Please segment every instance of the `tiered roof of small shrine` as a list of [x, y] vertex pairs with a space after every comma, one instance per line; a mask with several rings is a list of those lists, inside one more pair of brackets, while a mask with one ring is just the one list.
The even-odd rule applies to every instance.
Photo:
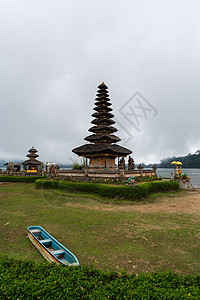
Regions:
[[103, 83], [98, 86], [97, 96], [94, 109], [92, 110], [96, 111], [91, 116], [95, 118], [90, 122], [95, 125], [88, 130], [93, 133], [85, 138], [86, 141], [90, 142], [90, 143], [76, 148], [72, 150], [76, 155], [88, 157], [87, 156], [105, 154], [116, 156], [126, 156], [132, 153], [132, 151], [128, 149], [121, 146], [114, 144], [122, 140], [112, 133], [118, 132], [117, 128], [113, 127], [115, 123], [113, 119], [114, 115], [110, 112], [112, 111], [111, 104], [108, 93], [108, 87]]
[[36, 153], [38, 152], [34, 147], [33, 145], [31, 149], [30, 148], [28, 152], [30, 153], [26, 155], [29, 159], [23, 162], [22, 165], [41, 165], [41, 162], [38, 160], [35, 159], [40, 156]]

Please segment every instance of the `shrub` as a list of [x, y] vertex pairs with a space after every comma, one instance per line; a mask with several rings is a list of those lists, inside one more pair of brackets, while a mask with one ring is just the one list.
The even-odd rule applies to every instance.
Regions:
[[20, 182], [29, 183], [33, 183], [38, 179], [42, 179], [47, 177], [45, 176], [18, 176], [0, 176], [0, 182]]
[[85, 168], [86, 164], [86, 160], [84, 159], [82, 159], [81, 162], [81, 164], [80, 164], [76, 162], [74, 162], [72, 169], [75, 170], [81, 170]]
[[35, 263], [31, 261], [25, 260], [10, 259], [6, 257], [0, 257], [0, 299], [66, 299], [144, 299], [199, 299], [200, 291], [200, 275], [187, 275], [183, 276], [172, 273], [174, 272], [146, 274], [139, 274], [136, 278], [136, 274], [130, 274], [114, 272], [106, 272], [90, 267], [79, 266], [75, 267], [58, 266], [54, 264], [50, 264], [46, 262], [42, 263]]
[[75, 170], [80, 170], [82, 168], [80, 166], [76, 161], [73, 165], [72, 169]]
[[165, 181], [155, 182], [150, 182], [146, 183], [136, 186], [113, 186], [105, 184], [89, 183], [82, 183], [62, 181], [48, 180], [42, 180], [40, 179], [35, 181], [35, 188], [54, 188], [59, 189], [64, 191], [75, 192], [81, 192], [97, 194], [102, 197], [115, 198], [121, 198], [133, 200], [138, 200], [148, 196], [149, 194], [159, 192], [175, 191], [179, 189], [179, 183], [174, 181], [172, 182]]

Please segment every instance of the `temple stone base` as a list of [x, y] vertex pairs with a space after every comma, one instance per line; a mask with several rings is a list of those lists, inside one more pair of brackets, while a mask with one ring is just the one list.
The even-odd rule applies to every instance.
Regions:
[[179, 181], [179, 185], [181, 189], [193, 189], [193, 187], [191, 183], [192, 182], [187, 182]]
[[124, 181], [131, 177], [136, 176], [134, 177], [143, 176], [156, 176], [156, 172], [152, 169], [143, 169], [141, 175], [141, 171], [137, 170], [130, 170], [132, 171], [124, 170], [95, 170], [91, 169], [87, 169], [78, 171], [76, 170], [59, 170], [56, 175], [59, 177], [73, 178], [78, 179], [82, 178], [101, 179], [112, 179], [114, 180], [119, 178], [120, 179]]

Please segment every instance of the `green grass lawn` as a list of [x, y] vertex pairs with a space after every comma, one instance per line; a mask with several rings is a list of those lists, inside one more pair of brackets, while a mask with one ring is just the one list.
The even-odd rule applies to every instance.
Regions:
[[[10, 257], [31, 259], [37, 261], [43, 261], [43, 258], [27, 238], [26, 227], [33, 225], [40, 225], [65, 246], [76, 255], [82, 265], [94, 265], [105, 270], [127, 271], [136, 273], [172, 270], [177, 273], [186, 274], [200, 273], [200, 254], [199, 223], [199, 215], [194, 213], [177, 213], [135, 210], [135, 203], [107, 203], [96, 196], [76, 193], [72, 194], [55, 190], [36, 190], [33, 184], [11, 183], [2, 183], [0, 187], [0, 231], [1, 241], [0, 254], [6, 255]], [[152, 204], [160, 202], [162, 198], [156, 198]], [[175, 196], [171, 196], [172, 205], [173, 200]]]

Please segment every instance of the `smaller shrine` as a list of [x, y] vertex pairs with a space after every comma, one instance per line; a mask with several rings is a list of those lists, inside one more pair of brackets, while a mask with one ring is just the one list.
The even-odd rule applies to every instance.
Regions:
[[42, 170], [40, 170], [43, 164], [42, 162], [36, 159], [37, 158], [40, 156], [36, 153], [38, 152], [32, 145], [32, 147], [28, 152], [30, 153], [26, 155], [29, 159], [23, 162], [22, 164], [24, 168], [24, 170], [27, 175], [31, 174], [32, 175], [37, 175]]

